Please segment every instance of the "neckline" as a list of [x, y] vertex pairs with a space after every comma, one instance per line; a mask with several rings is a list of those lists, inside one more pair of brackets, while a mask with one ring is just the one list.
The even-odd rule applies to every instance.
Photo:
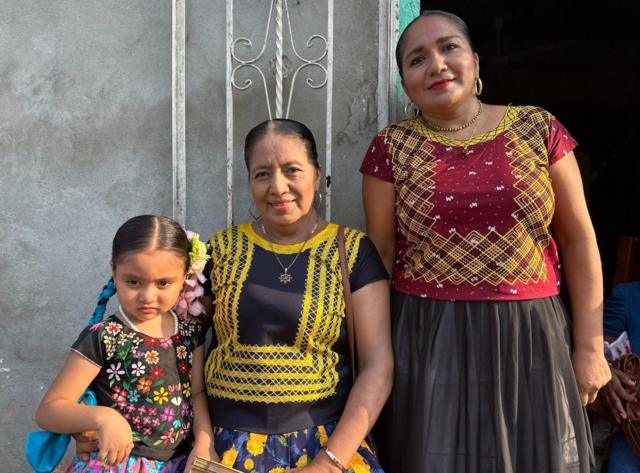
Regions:
[[[251, 223], [244, 223], [238, 225], [240, 231], [244, 232], [249, 238], [253, 242], [264, 249], [270, 252], [275, 252], [279, 254], [294, 254], [299, 252], [300, 248], [300, 242], [289, 244], [284, 244], [272, 243], [267, 240], [255, 232]], [[328, 237], [337, 232], [337, 224], [328, 222], [325, 228], [321, 230], [310, 238], [307, 241], [303, 252], [315, 246], [322, 241], [326, 240]]]
[[121, 304], [118, 309], [118, 313], [124, 318], [121, 318], [114, 314], [114, 317], [118, 319], [125, 327], [134, 332], [142, 335], [151, 339], [164, 340], [171, 338], [175, 336], [179, 333], [179, 319], [177, 315], [173, 310], [169, 310], [170, 315], [173, 317], [174, 329], [174, 333], [168, 336], [164, 337], [158, 337], [147, 334], [139, 330], [137, 326], [130, 320], [128, 315], [124, 311]]
[[410, 119], [408, 121], [411, 127], [417, 129], [420, 133], [431, 141], [444, 145], [460, 147], [474, 145], [494, 139], [510, 127], [516, 120], [520, 107], [514, 106], [509, 103], [501, 119], [495, 127], [485, 133], [477, 135], [471, 139], [466, 140], [451, 138], [429, 129], [422, 122], [419, 118]]

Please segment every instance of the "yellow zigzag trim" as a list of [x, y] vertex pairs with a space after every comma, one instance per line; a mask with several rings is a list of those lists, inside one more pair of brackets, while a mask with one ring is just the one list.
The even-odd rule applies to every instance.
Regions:
[[[339, 337], [344, 314], [344, 301], [342, 295], [342, 283], [336, 237], [337, 225], [331, 224], [309, 241], [309, 255], [305, 288], [296, 337], [293, 346], [262, 346], [241, 344], [239, 340], [237, 315], [240, 296], [247, 277], [256, 245], [270, 251], [269, 244], [255, 234], [248, 223], [218, 232], [211, 238], [213, 270], [211, 275], [212, 287], [217, 299], [214, 320], [214, 325], [218, 338], [218, 345], [210, 354], [205, 367], [207, 391], [209, 395], [241, 401], [277, 403], [318, 400], [334, 393], [339, 380], [336, 368], [339, 356], [332, 349]], [[356, 230], [346, 229], [345, 240], [350, 272], [356, 260], [362, 233]], [[276, 244], [275, 251], [290, 249]]]

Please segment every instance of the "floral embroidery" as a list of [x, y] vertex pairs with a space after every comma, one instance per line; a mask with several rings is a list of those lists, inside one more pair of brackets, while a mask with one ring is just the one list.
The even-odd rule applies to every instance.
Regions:
[[121, 375], [125, 373], [125, 371], [121, 369], [121, 364], [119, 361], [116, 365], [112, 364], [111, 365], [107, 370], [107, 372], [109, 375], [109, 379], [111, 379], [115, 378], [116, 381], [120, 381], [120, 376], [118, 375]]
[[155, 401], [160, 405], [164, 404], [163, 403], [168, 401], [168, 393], [166, 392], [164, 387], [162, 387], [157, 391], [153, 391], [154, 397], [153, 395], [153, 400]]
[[158, 352], [154, 350], [151, 350], [153, 351], [146, 352], [144, 356], [146, 361], [150, 364], [157, 364], [159, 361]]
[[141, 363], [133, 363], [131, 367], [132, 369], [132, 374], [139, 377], [145, 373], [145, 366]]
[[106, 327], [106, 331], [111, 335], [116, 335], [121, 331], [121, 327], [118, 323], [114, 322], [110, 322]]
[[102, 398], [101, 403], [115, 409], [125, 417], [131, 425], [134, 442], [152, 447], [173, 448], [187, 439], [191, 433], [192, 419], [192, 410], [188, 401], [191, 396], [190, 363], [194, 348], [202, 341], [197, 319], [179, 319], [179, 331], [175, 336], [160, 339], [141, 335], [127, 327], [114, 315], [91, 326], [88, 332], [95, 334], [86, 338], [87, 348], [104, 354], [103, 371], [99, 378], [107, 389], [108, 401]]

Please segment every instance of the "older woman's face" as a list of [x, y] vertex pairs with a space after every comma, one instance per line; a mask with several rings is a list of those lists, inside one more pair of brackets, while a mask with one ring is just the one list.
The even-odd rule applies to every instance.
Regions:
[[307, 150], [303, 141], [296, 136], [276, 134], [270, 131], [255, 144], [249, 158], [249, 176], [250, 188], [256, 209], [261, 215], [266, 226], [282, 227], [294, 224], [311, 211], [313, 207], [314, 194], [319, 188], [320, 173], [309, 160]]
[[455, 24], [443, 16], [434, 15], [421, 18], [415, 22], [407, 33], [402, 53], [403, 86], [408, 96], [422, 112], [440, 114], [474, 97], [473, 92], [474, 83], [479, 73], [478, 57], [472, 50], [468, 41]]

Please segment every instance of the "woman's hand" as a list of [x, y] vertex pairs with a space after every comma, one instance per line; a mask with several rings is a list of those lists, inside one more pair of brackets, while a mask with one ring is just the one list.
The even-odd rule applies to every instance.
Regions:
[[288, 472], [295, 473], [341, 473], [339, 468], [333, 463], [331, 461], [324, 452], [321, 449], [311, 463], [303, 467], [296, 468], [292, 470], [287, 470]]
[[[624, 401], [631, 402], [635, 401], [635, 395], [626, 390], [629, 387], [634, 387], [635, 383], [630, 377], [623, 372], [615, 368], [611, 368], [612, 378], [601, 390], [599, 394], [603, 399], [609, 409], [610, 413], [617, 423], [621, 423], [627, 419], [627, 414], [622, 402]], [[639, 413], [635, 413], [637, 418]]]
[[581, 401], [583, 406], [595, 401], [599, 389], [606, 385], [611, 378], [611, 372], [603, 353], [597, 350], [583, 350], [575, 349], [572, 355], [572, 362]]
[[79, 459], [85, 461], [89, 461], [90, 453], [99, 449], [98, 439], [98, 435], [96, 431], [87, 431], [89, 432], [74, 433], [72, 435], [76, 442], [76, 455]]
[[100, 410], [97, 414], [98, 429], [97, 430], [99, 448], [100, 448], [98, 456], [104, 463], [114, 465], [122, 462], [127, 459], [134, 445], [130, 426], [126, 419], [112, 408], [102, 407], [96, 407]]
[[203, 441], [198, 441], [197, 438], [193, 445], [186, 464], [184, 472], [190, 472], [193, 464], [197, 456], [198, 457], [212, 461], [220, 462], [220, 458], [214, 448], [213, 442]]

